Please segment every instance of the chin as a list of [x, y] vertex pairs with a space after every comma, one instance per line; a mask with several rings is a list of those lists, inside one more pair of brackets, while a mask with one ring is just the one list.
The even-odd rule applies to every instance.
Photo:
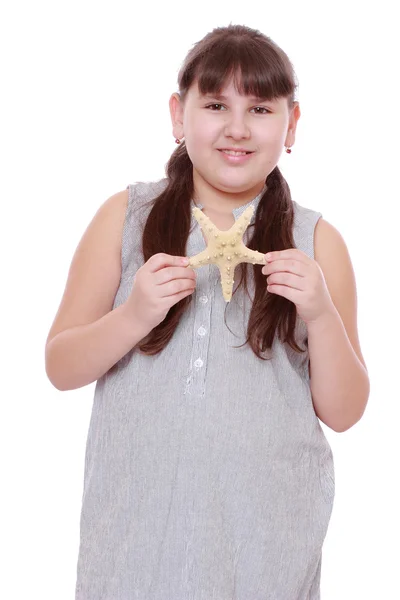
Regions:
[[216, 178], [216, 182], [218, 185], [218, 187], [224, 188], [228, 191], [232, 191], [239, 192], [246, 191], [251, 188], [259, 184], [262, 178], [261, 179], [253, 178], [249, 178], [249, 176], [243, 173], [236, 176], [231, 174], [224, 176], [222, 175]]

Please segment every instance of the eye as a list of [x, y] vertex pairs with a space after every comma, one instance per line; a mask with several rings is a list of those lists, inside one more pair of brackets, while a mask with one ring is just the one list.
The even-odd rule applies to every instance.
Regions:
[[[255, 109], [259, 109], [266, 112], [263, 113], [259, 112], [256, 114], [268, 114], [272, 112], [268, 109], [264, 107], [255, 107]], [[214, 103], [209, 105], [208, 105], [204, 108], [218, 107], [222, 107], [223, 105], [218, 103]], [[213, 112], [220, 112], [222, 111], [212, 109]]]
[[[219, 106], [223, 106], [220, 104], [215, 103], [213, 104], [208, 105], [204, 108], [209, 108]], [[217, 110], [216, 112], [218, 112]]]
[[266, 111], [266, 113], [257, 113], [260, 114], [265, 114], [270, 113], [272, 112], [268, 109], [264, 107], [255, 107], [256, 109], [260, 109]]

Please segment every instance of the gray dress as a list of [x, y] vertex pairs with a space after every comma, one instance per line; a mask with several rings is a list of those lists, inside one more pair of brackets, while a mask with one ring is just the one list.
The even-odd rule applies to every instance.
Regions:
[[[308, 352], [301, 355], [275, 338], [270, 362], [257, 358], [249, 346], [234, 348], [244, 342], [250, 299], [239, 289], [227, 307], [227, 327], [224, 322], [225, 306], [217, 266], [211, 265], [197, 269], [197, 287], [192, 302], [166, 348], [157, 356], [146, 356], [133, 349], [96, 382], [86, 450], [75, 600], [319, 600], [322, 548], [331, 515], [335, 490], [332, 452], [313, 408], [308, 371]], [[147, 203], [166, 187], [166, 178], [156, 182], [140, 182], [129, 186], [129, 198], [122, 239], [122, 275], [113, 308], [124, 302], [130, 294], [137, 269], [144, 263], [141, 251], [141, 231], [150, 208]], [[314, 259], [313, 230], [321, 214], [293, 202], [295, 211], [294, 239], [296, 247]], [[206, 247], [201, 231], [193, 216], [186, 255], [193, 256]], [[301, 347], [306, 347], [307, 327], [297, 316], [296, 338]], [[236, 220], [251, 202], [256, 208], [262, 194], [248, 204], [232, 211]]]

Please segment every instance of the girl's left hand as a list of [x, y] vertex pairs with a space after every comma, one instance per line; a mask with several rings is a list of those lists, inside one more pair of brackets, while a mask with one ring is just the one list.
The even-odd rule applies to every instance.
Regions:
[[327, 287], [323, 273], [317, 262], [298, 249], [286, 249], [286, 250], [271, 252], [266, 255], [267, 264], [262, 269], [262, 273], [267, 275], [268, 291], [283, 296], [295, 304], [299, 315], [306, 324], [317, 321], [335, 308]]

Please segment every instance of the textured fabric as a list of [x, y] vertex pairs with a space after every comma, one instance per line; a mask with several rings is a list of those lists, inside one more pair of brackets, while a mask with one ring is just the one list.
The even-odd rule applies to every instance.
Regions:
[[[239, 289], [228, 306], [223, 299], [218, 267], [211, 265], [197, 269], [197, 287], [191, 304], [166, 348], [156, 356], [144, 356], [134, 348], [97, 381], [87, 440], [75, 600], [319, 600], [322, 548], [333, 506], [335, 485], [332, 452], [313, 408], [308, 371], [308, 352], [299, 354], [275, 338], [272, 360], [264, 361], [256, 357], [248, 345], [236, 348], [245, 341], [246, 324], [251, 304], [248, 296]], [[137, 269], [142, 265], [141, 232], [150, 208], [149, 202], [165, 188], [166, 178], [154, 183], [142, 182], [129, 185], [129, 199], [123, 231], [121, 282], [114, 301], [114, 309], [128, 298]], [[295, 211], [294, 237], [296, 247], [314, 259], [313, 240], [315, 226], [321, 214], [293, 202]], [[199, 225], [193, 217], [186, 255], [191, 256], [206, 248]], [[296, 340], [306, 350], [307, 327], [297, 316]], [[236, 219], [251, 202], [256, 207], [262, 194], [248, 204], [232, 211]]]

